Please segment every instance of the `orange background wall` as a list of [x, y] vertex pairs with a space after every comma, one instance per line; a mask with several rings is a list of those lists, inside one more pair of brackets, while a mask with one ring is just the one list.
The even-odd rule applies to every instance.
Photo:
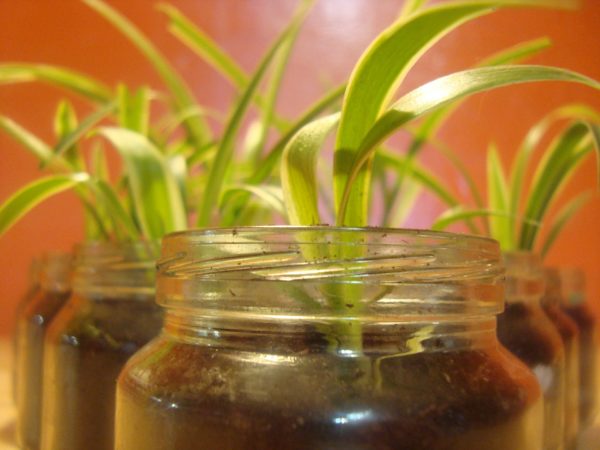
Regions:
[[[150, 66], [126, 40], [85, 5], [75, 0], [0, 0], [0, 61], [27, 61], [65, 65], [91, 74], [110, 85], [123, 81], [131, 85], [149, 84], [160, 90], [162, 85]], [[418, 65], [406, 81], [405, 88], [471, 65], [488, 54], [523, 40], [549, 35], [554, 42], [554, 47], [534, 59], [536, 63], [564, 66], [600, 80], [600, 1], [584, 0], [582, 9], [577, 12], [520, 9], [500, 12], [466, 25], [441, 41]], [[374, 36], [394, 19], [400, 9], [402, 0], [320, 0], [312, 12], [301, 35], [286, 78], [279, 104], [281, 112], [293, 117], [305, 108], [328, 86], [347, 77], [356, 59]], [[442, 137], [463, 156], [469, 168], [478, 174], [478, 183], [483, 187], [484, 151], [490, 139], [499, 144], [505, 164], [512, 160], [513, 151], [528, 128], [546, 112], [563, 103], [573, 101], [587, 102], [600, 109], [600, 93], [577, 86], [555, 83], [508, 88], [474, 97], [464, 104], [442, 131]], [[39, 207], [0, 239], [0, 334], [11, 331], [15, 304], [26, 289], [27, 269], [31, 258], [45, 250], [68, 249], [83, 236], [80, 206], [71, 194], [62, 194]], [[290, 16], [296, 2], [279, 0], [177, 0], [172, 2], [216, 39], [249, 71], [255, 66], [259, 57]], [[111, 0], [112, 4], [133, 20], [157, 45], [185, 77], [201, 102], [224, 110], [232, 95], [230, 87], [166, 31], [165, 17], [153, 8], [150, 0]], [[593, 299], [596, 311], [600, 312], [600, 201], [597, 195], [567, 228], [548, 258], [549, 264], [581, 266], [587, 272], [589, 296]], [[52, 115], [63, 92], [51, 87], [25, 84], [17, 86], [0, 86], [0, 114], [7, 115], [52, 143]], [[38, 176], [38, 163], [4, 134], [0, 133], [0, 201], [8, 197], [15, 189]], [[590, 158], [565, 193], [595, 188], [594, 162]], [[439, 211], [439, 204], [426, 198], [420, 205], [420, 215], [411, 217], [409, 225], [426, 227]], [[448, 184], [460, 192], [461, 186], [455, 173], [431, 153], [425, 153], [425, 162], [448, 178]], [[81, 113], [87, 112], [84, 103], [75, 101]]]

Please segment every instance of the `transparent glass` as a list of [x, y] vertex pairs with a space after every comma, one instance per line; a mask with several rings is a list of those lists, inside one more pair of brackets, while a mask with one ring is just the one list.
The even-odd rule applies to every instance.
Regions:
[[576, 322], [580, 332], [580, 421], [583, 428], [593, 424], [600, 411], [600, 333], [598, 321], [585, 299], [585, 282], [583, 272], [575, 268], [560, 268], [559, 273], [563, 294], [563, 310]]
[[167, 310], [162, 333], [133, 357], [120, 376], [117, 392], [116, 450], [200, 449], [476, 449], [541, 450], [543, 409], [540, 387], [529, 369], [497, 343], [494, 316], [502, 310], [503, 270], [496, 241], [443, 233], [376, 229], [258, 227], [250, 228], [190, 231], [165, 237], [157, 280], [157, 302]]
[[156, 251], [151, 244], [118, 244], [99, 243], [82, 245], [75, 253], [72, 293], [67, 302], [52, 322], [45, 339], [44, 388], [42, 423], [42, 450], [100, 450], [112, 449], [114, 438], [114, 403], [116, 380], [119, 372], [129, 357], [158, 333], [162, 323], [162, 313], [154, 303], [155, 261]]
[[38, 287], [32, 290], [32, 295], [23, 306], [17, 319], [16, 332], [17, 351], [18, 357], [15, 373], [17, 408], [16, 433], [18, 445], [24, 449], [38, 449], [40, 445], [40, 429], [42, 400], [43, 358], [43, 342], [45, 333], [51, 321], [68, 298], [70, 286], [71, 256], [68, 254], [55, 253], [44, 255], [37, 263], [37, 270]]
[[[26, 292], [17, 304], [15, 311], [15, 324], [18, 324], [21, 317], [26, 306], [37, 297], [40, 289], [40, 258], [34, 258], [30, 264], [28, 274], [28, 287]], [[14, 404], [17, 405], [17, 369], [19, 365], [19, 333], [15, 331], [12, 342], [12, 354], [13, 358], [12, 371], [12, 381], [11, 385]]]
[[580, 357], [580, 338], [578, 326], [572, 318], [562, 310], [561, 306], [563, 302], [561, 298], [562, 294], [560, 279], [557, 269], [551, 268], [545, 268], [544, 273], [546, 285], [544, 295], [542, 299], [542, 306], [546, 314], [552, 322], [560, 335], [565, 349], [565, 423], [565, 449], [570, 450], [576, 450], [579, 427], [579, 415], [580, 375], [579, 371]]
[[498, 337], [501, 343], [531, 368], [537, 377], [544, 395], [544, 450], [564, 449], [564, 439], [565, 371], [565, 350], [560, 335], [541, 307], [540, 300], [544, 292], [543, 271], [540, 260], [536, 255], [526, 252], [504, 253], [506, 268], [506, 304], [504, 312], [498, 316]]

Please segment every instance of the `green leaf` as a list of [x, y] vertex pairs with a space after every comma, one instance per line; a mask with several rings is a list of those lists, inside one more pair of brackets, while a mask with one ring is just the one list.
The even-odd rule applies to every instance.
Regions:
[[144, 136], [129, 130], [112, 127], [102, 127], [98, 132], [110, 141], [122, 156], [126, 170], [128, 183], [133, 200], [133, 205], [137, 219], [146, 238], [161, 238], [164, 234], [186, 228], [186, 217], [184, 204], [176, 181], [160, 151]]
[[54, 119], [54, 131], [57, 138], [60, 139], [71, 132], [77, 127], [78, 121], [75, 111], [71, 103], [67, 100], [60, 100]]
[[[290, 127], [273, 146], [266, 157], [257, 166], [252, 174], [246, 181], [247, 184], [257, 185], [263, 183], [271, 174], [280, 161], [281, 155], [285, 147], [299, 130], [322, 113], [333, 106], [343, 95], [345, 89], [345, 85], [341, 85], [328, 92], [307, 109]], [[247, 205], [249, 194], [241, 192], [236, 195], [230, 196], [229, 203], [225, 212], [222, 225], [229, 226], [239, 223], [236, 219], [241, 214], [241, 210]]]
[[[549, 39], [544, 37], [521, 43], [503, 50], [492, 55], [479, 62], [476, 67], [489, 67], [507, 64], [514, 64], [532, 56], [549, 47], [552, 43]], [[426, 117], [421, 125], [417, 134], [417, 145], [427, 140], [428, 136], [435, 134], [439, 129], [444, 121], [461, 105], [461, 101], [456, 101], [443, 108], [437, 110]]]
[[318, 119], [306, 125], [294, 135], [285, 148], [282, 156], [281, 169], [281, 181], [289, 224], [294, 225], [315, 225], [321, 223], [318, 208], [318, 190], [316, 172], [317, 162], [320, 149], [328, 135], [338, 123], [340, 117], [339, 112], [331, 115]]
[[80, 183], [86, 182], [90, 177], [84, 173], [74, 173], [76, 174], [50, 176], [38, 179], [22, 188], [0, 205], [0, 235], [4, 234], [14, 223], [40, 203], [52, 196], [69, 189]]
[[255, 148], [251, 150], [251, 154], [255, 155], [255, 160], [259, 161], [264, 149], [270, 128], [274, 121], [275, 115], [275, 108], [282, 80], [289, 61], [290, 55], [296, 41], [304, 18], [312, 2], [304, 1], [295, 16], [303, 18], [294, 20], [294, 24], [290, 29], [288, 37], [282, 44], [278, 50], [274, 58], [267, 86], [266, 92], [260, 113], [261, 126]]
[[43, 165], [47, 164], [52, 168], [59, 170], [71, 170], [70, 164], [62, 158], [55, 156], [51, 147], [44, 142], [35, 135], [18, 124], [11, 119], [5, 116], [0, 116], [0, 129], [4, 130], [9, 135], [37, 158], [38, 158]]
[[427, 0], [406, 0], [401, 10], [399, 17], [401, 18], [409, 16], [414, 13], [415, 13], [424, 6]]
[[592, 194], [589, 192], [583, 192], [572, 199], [558, 212], [541, 247], [540, 256], [544, 258], [552, 247], [555, 241], [566, 225], [577, 212], [592, 198]]
[[[455, 112], [465, 99], [451, 103], [427, 115], [422, 121], [416, 130], [407, 152], [408, 159], [414, 159], [427, 141], [432, 145], [435, 141], [434, 136], [449, 117]], [[515, 63], [536, 54], [550, 46], [550, 40], [546, 38], [541, 38], [530, 41], [524, 42], [500, 51], [479, 62], [476, 67], [498, 66], [502, 64]], [[448, 157], [465, 181], [476, 204], [479, 208], [483, 208], [483, 201], [473, 179], [460, 160], [449, 149], [438, 142], [434, 147]], [[397, 188], [399, 192], [405, 175], [400, 172]], [[408, 163], [405, 170], [411, 170]]]
[[505, 217], [509, 214], [508, 199], [508, 190], [506, 177], [496, 146], [492, 144], [488, 147], [487, 160], [488, 203], [489, 210], [503, 212], [506, 216], [490, 216], [488, 220], [491, 236], [495, 239], [499, 241], [501, 249], [505, 251], [514, 250], [514, 245], [511, 222]]
[[[536, 148], [549, 129], [556, 121], [565, 119], [578, 120], [588, 120], [596, 122], [600, 122], [600, 115], [594, 110], [586, 105], [573, 103], [561, 106], [553, 110], [529, 130], [526, 136], [518, 150], [510, 171], [511, 175], [510, 180], [510, 213], [515, 216], [519, 209], [521, 201], [525, 196], [523, 189], [525, 175], [531, 158]], [[600, 167], [598, 172], [600, 175]]]
[[326, 94], [307, 109], [290, 127], [283, 136], [279, 139], [259, 166], [256, 172], [252, 175], [248, 181], [253, 184], [257, 184], [265, 180], [277, 165], [284, 149], [298, 131], [325, 111], [330, 108], [344, 95], [346, 85], [344, 84], [333, 89]]
[[169, 24], [168, 29], [172, 33], [196, 53], [213, 68], [224, 76], [237, 88], [241, 90], [247, 85], [248, 78], [245, 72], [220, 46], [176, 8], [169, 4], [162, 3], [158, 5], [158, 9], [164, 12], [169, 17]]
[[86, 75], [67, 68], [49, 65], [39, 64], [15, 63], [0, 64], [0, 84], [9, 84], [42, 81], [65, 89], [75, 93], [95, 102], [105, 102], [109, 100], [112, 94], [109, 88], [102, 83]]
[[[135, 45], [154, 67], [171, 93], [178, 111], [186, 110], [196, 106], [196, 102], [190, 90], [178, 73], [174, 70], [165, 58], [145, 36], [127, 19], [110, 6], [100, 0], [82, 0], [89, 6], [100, 14], [114, 26]], [[186, 117], [185, 125], [191, 138], [198, 147], [211, 139], [211, 131], [200, 115]]]
[[[496, 211], [488, 209], [466, 209], [461, 205], [459, 205], [446, 211], [439, 216], [433, 224], [431, 229], [440, 231], [444, 230], [451, 225], [458, 222], [468, 222], [469, 219], [480, 217], [492, 217], [496, 216], [510, 219], [514, 221], [517, 220], [524, 220], [523, 218], [519, 218], [508, 215], [505, 211]], [[540, 225], [531, 221], [527, 221], [534, 226], [538, 226]]]
[[[499, 66], [473, 69], [456, 73], [442, 77], [419, 87], [405, 95], [399, 100], [375, 122], [362, 142], [359, 150], [349, 171], [338, 213], [338, 224], [347, 224], [346, 209], [352, 189], [352, 185], [366, 165], [378, 145], [397, 129], [409, 122], [427, 113], [458, 99], [477, 93], [513, 84], [537, 81], [564, 81], [575, 82], [590, 86], [596, 89], [600, 89], [600, 83], [594, 80], [579, 74], [558, 68], [539, 66]], [[363, 202], [361, 193], [360, 201]]]
[[[594, 123], [586, 122], [593, 140], [596, 151], [596, 157], [597, 179], [597, 184], [600, 189], [600, 126], [598, 123]], [[598, 119], [597, 122], [600, 122]]]
[[282, 215], [285, 215], [285, 210], [283, 194], [282, 190], [280, 186], [262, 185], [261, 186], [244, 184], [236, 185], [229, 188], [224, 194], [222, 203], [225, 205], [227, 204], [231, 195], [240, 192], [246, 192], [257, 198], [272, 211], [274, 211]]
[[210, 169], [208, 179], [198, 213], [197, 225], [201, 227], [208, 226], [211, 222], [215, 204], [219, 201], [224, 180], [232, 160], [237, 136], [243, 119], [253, 97], [262, 79], [274, 57], [285, 42], [292, 37], [292, 32], [304, 16], [299, 14], [295, 20], [284, 31], [275, 42], [263, 58], [243, 93], [235, 106], [231, 116], [226, 125], [216, 156]]
[[[343, 105], [340, 126], [338, 130], [334, 158], [334, 189], [336, 209], [339, 224], [360, 226], [365, 224], [368, 200], [368, 187], [370, 179], [366, 164], [372, 155], [369, 152], [367, 160], [361, 163], [360, 171], [354, 172], [353, 168], [361, 157], [360, 151], [361, 145], [373, 125], [385, 110], [392, 95], [418, 58], [437, 41], [464, 22], [492, 11], [490, 6], [457, 4], [435, 7], [413, 15], [399, 21], [379, 35], [361, 57], [350, 78]], [[338, 216], [345, 194], [353, 199], [344, 206], [343, 217]], [[350, 189], [352, 193], [344, 194], [346, 189]], [[349, 176], [353, 177], [350, 184]]]
[[[70, 102], [66, 100], [62, 100], [58, 106], [54, 118], [54, 129], [56, 137], [60, 141], [73, 132], [77, 128], [78, 120], [75, 111]], [[61, 152], [64, 157], [77, 171], [85, 171], [85, 164], [78, 150], [77, 142], [72, 142]]]
[[[548, 209], [560, 191], [561, 187], [565, 185], [586, 154], [594, 148], [588, 143], [589, 129], [584, 123], [576, 122], [566, 129], [547, 149], [534, 175], [531, 190], [525, 208], [525, 215], [528, 219], [541, 223]], [[525, 223], [521, 229], [519, 249], [532, 250], [539, 231], [538, 227], [533, 227]]]
[[102, 106], [92, 113], [84, 118], [78, 126], [70, 131], [69, 133], [62, 136], [62, 137], [54, 149], [55, 156], [54, 157], [63, 155], [99, 123], [116, 111], [117, 106], [115, 101], [111, 101]]
[[[420, 166], [412, 160], [412, 165], [410, 177], [432, 193], [439, 199], [446, 204], [451, 207], [457, 206], [460, 202], [446, 187], [446, 182], [437, 178], [428, 170]], [[383, 164], [395, 168], [398, 172], [403, 171], [407, 162], [406, 157], [384, 150], [380, 150], [377, 157], [381, 158]]]
[[138, 240], [140, 237], [140, 233], [133, 220], [121, 203], [117, 195], [111, 186], [105, 180], [95, 180], [93, 183], [93, 188], [99, 201], [103, 206], [108, 216], [113, 220], [116, 230], [122, 229], [124, 233], [122, 236], [118, 236], [119, 240], [127, 239], [132, 240]]
[[146, 136], [148, 135], [150, 112], [150, 91], [148, 87], [141, 87], [135, 92], [131, 92], [125, 84], [119, 84], [117, 91], [119, 119], [120, 127], [134, 131]]

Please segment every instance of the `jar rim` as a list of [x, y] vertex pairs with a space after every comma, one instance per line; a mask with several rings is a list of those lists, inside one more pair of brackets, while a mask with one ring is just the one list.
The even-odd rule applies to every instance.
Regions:
[[[157, 301], [161, 306], [223, 313], [224, 309], [237, 312], [255, 313], [257, 308], [275, 315], [303, 314], [308, 309], [287, 298], [291, 289], [296, 289], [292, 296], [303, 297], [312, 306], [311, 315], [331, 315], [332, 305], [351, 304], [348, 309], [372, 316], [432, 312], [436, 315], [476, 314], [497, 314], [502, 308], [504, 271], [498, 243], [490, 238], [427, 230], [376, 228], [269, 226], [254, 227], [212, 228], [172, 233], [163, 239], [162, 255], [157, 264]], [[360, 297], [347, 301], [351, 296]]]
[[317, 225], [261, 225], [230, 227], [208, 227], [176, 231], [168, 234], [163, 237], [163, 245], [166, 240], [176, 239], [182, 237], [195, 238], [214, 236], [230, 235], [234, 236], [240, 233], [251, 233], [267, 235], [276, 232], [290, 233], [308, 231], [334, 231], [338, 233], [354, 233], [358, 232], [369, 233], [381, 233], [399, 235], [410, 235], [439, 238], [443, 237], [454, 240], [458, 238], [475, 242], [486, 243], [493, 246], [499, 245], [495, 239], [488, 237], [465, 233], [457, 233], [427, 229], [407, 228], [378, 227], [370, 226], [363, 227], [341, 226], [336, 226], [324, 224]]

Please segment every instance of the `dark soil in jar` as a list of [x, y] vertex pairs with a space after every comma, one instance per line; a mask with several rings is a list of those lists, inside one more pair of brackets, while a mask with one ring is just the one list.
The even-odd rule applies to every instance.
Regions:
[[580, 421], [583, 426], [588, 425], [594, 418], [600, 409], [600, 363], [599, 359], [598, 324], [593, 314], [588, 308], [586, 304], [569, 306], [563, 306], [563, 310], [576, 322], [580, 332]]
[[533, 450], [541, 439], [541, 405], [539, 388], [532, 374], [504, 350], [443, 350], [410, 354], [345, 358], [332, 355], [315, 346], [293, 345], [295, 351], [280, 352], [275, 343], [271, 352], [242, 351], [170, 341], [160, 337], [132, 358], [119, 380], [116, 450], [267, 449], [336, 449], [457, 450], [490, 449]]
[[158, 333], [162, 323], [162, 312], [155, 304], [152, 298], [136, 299], [104, 298], [92, 300], [78, 297], [74, 295], [57, 316], [48, 333], [46, 358], [44, 362], [47, 376], [44, 382], [44, 401], [42, 431], [43, 448], [47, 450], [112, 450], [114, 443], [114, 417], [116, 381], [119, 373], [129, 357]]
[[43, 369], [43, 344], [44, 336], [50, 322], [65, 303], [69, 295], [69, 292], [55, 292], [38, 290], [22, 309], [17, 323], [18, 349], [18, 365], [16, 369], [17, 409], [17, 439], [20, 447], [30, 449], [37, 449], [40, 445], [40, 433]]
[[514, 301], [506, 304], [504, 312], [498, 316], [497, 334], [500, 342], [530, 368], [536, 374], [544, 395], [544, 449], [561, 449], [564, 443], [565, 361], [564, 348], [560, 335], [538, 304]]

